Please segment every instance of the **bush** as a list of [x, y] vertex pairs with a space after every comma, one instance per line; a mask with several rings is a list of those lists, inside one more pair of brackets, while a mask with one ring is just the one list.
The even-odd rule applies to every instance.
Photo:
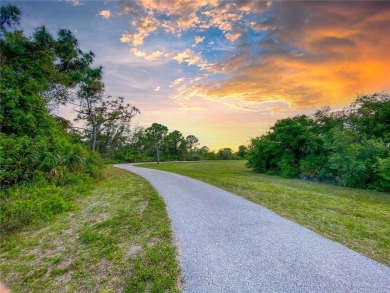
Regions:
[[298, 165], [296, 164], [294, 155], [293, 155], [289, 153], [284, 153], [280, 161], [278, 162], [279, 172], [280, 176], [284, 178], [293, 178], [298, 176], [299, 170]]
[[388, 121], [390, 106], [390, 94], [383, 93], [366, 96], [359, 96], [355, 102], [342, 111], [331, 112], [329, 108], [318, 111], [313, 117], [301, 116], [279, 120], [265, 135], [252, 139], [252, 144], [249, 149], [247, 166], [260, 173], [275, 174], [288, 178], [297, 177], [300, 171], [304, 178], [316, 179], [349, 187], [370, 188], [385, 191], [390, 191], [389, 132]]
[[375, 189], [379, 191], [389, 191], [390, 189], [390, 157], [389, 157], [382, 159], [378, 159], [378, 163], [376, 167], [375, 173], [376, 177], [374, 182], [370, 184], [370, 188]]
[[0, 194], [0, 225], [2, 229], [1, 233], [22, 228], [27, 225], [39, 223], [45, 221], [51, 220], [53, 216], [62, 212], [71, 210], [75, 208], [74, 201], [75, 197], [90, 190], [91, 177], [84, 173], [67, 173], [61, 182], [61, 186], [56, 186], [48, 182], [45, 178], [42, 180], [35, 180], [32, 182], [20, 185], [16, 185], [3, 189]]
[[15, 187], [7, 189], [4, 193], [1, 194], [0, 205], [0, 224], [3, 228], [3, 232], [18, 229], [30, 224], [37, 223], [43, 221], [50, 220], [54, 215], [73, 208], [72, 196], [61, 188], [53, 185], [42, 186], [38, 185]]
[[322, 155], [315, 155], [311, 154], [303, 158], [299, 163], [299, 169], [302, 173], [302, 175], [311, 179], [317, 178], [317, 180], [320, 176], [321, 171], [328, 160], [326, 156]]

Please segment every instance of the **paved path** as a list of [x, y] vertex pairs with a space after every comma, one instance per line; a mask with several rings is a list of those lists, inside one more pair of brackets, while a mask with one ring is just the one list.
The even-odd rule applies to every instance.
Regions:
[[168, 211], [181, 253], [181, 263], [185, 280], [184, 288], [186, 293], [229, 292], [348, 292], [390, 292], [390, 268], [363, 256], [335, 242], [329, 240], [295, 223], [281, 217], [269, 210], [218, 188], [187, 177], [171, 173], [135, 167], [129, 164], [123, 164], [118, 166], [146, 178], [166, 201]]

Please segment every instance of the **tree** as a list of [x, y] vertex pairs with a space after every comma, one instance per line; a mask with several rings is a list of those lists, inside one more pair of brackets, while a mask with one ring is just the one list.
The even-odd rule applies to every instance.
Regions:
[[209, 147], [205, 146], [202, 147], [198, 150], [199, 154], [203, 154], [201, 155], [209, 153], [210, 151]]
[[0, 9], [0, 28], [2, 34], [6, 31], [6, 26], [10, 28], [20, 24], [20, 20], [21, 12], [17, 6], [13, 5], [5, 5], [7, 6], [2, 6]]
[[233, 153], [231, 149], [232, 148], [222, 148], [224, 149], [220, 149], [217, 154], [220, 159], [225, 160], [229, 160], [233, 159]]
[[161, 163], [160, 162], [160, 149], [163, 142], [168, 132], [168, 128], [165, 126], [157, 123], [153, 123], [150, 127], [145, 129], [144, 136], [143, 138], [147, 145], [149, 145], [155, 148], [156, 152], [157, 164]]
[[358, 131], [359, 133], [363, 134], [368, 138], [378, 138], [383, 139], [385, 143], [390, 143], [390, 93], [382, 93], [378, 94], [376, 93], [371, 95], [359, 95], [355, 101], [347, 108], [346, 112], [347, 116], [346, 118], [347, 126]]
[[192, 153], [197, 149], [195, 148], [199, 145], [199, 141], [197, 137], [193, 135], [188, 135], [186, 138], [187, 149], [189, 152], [189, 160], [193, 159], [192, 158]]
[[370, 188], [388, 192], [390, 185], [389, 151], [390, 129], [390, 104], [389, 93], [382, 94], [364, 95], [358, 96], [355, 102], [341, 111], [332, 112], [329, 107], [318, 110], [312, 118], [303, 115], [277, 121], [268, 133], [252, 140], [249, 152], [247, 166], [257, 172], [288, 177], [295, 177], [299, 175], [306, 179], [311, 179], [331, 182], [350, 187]]
[[[92, 169], [87, 170], [86, 166], [91, 162], [90, 168], [97, 157], [92, 155], [79, 144], [80, 140], [69, 131], [67, 121], [50, 114], [47, 108], [47, 99], [41, 94], [48, 91], [54, 83], [68, 88], [75, 85], [78, 81], [74, 77], [82, 68], [78, 65], [70, 71], [61, 71], [63, 65], [61, 57], [68, 54], [59, 47], [61, 41], [59, 36], [54, 37], [42, 26], [36, 29], [30, 38], [25, 36], [22, 30], [12, 30], [19, 21], [20, 11], [15, 6], [9, 5], [0, 8], [0, 23], [1, 27], [0, 42], [0, 94], [1, 98], [0, 109], [0, 167], [0, 185], [9, 185], [32, 180], [37, 177], [44, 177], [54, 182], [63, 178], [67, 172], [82, 171], [91, 175], [95, 173]], [[81, 60], [79, 50], [72, 44], [68, 44], [70, 49], [78, 51], [73, 61]]]
[[168, 153], [173, 155], [176, 158], [174, 159], [178, 159], [180, 150], [180, 145], [184, 142], [184, 138], [181, 132], [177, 130], [175, 130], [171, 132], [165, 137], [165, 142], [168, 149]]
[[104, 89], [104, 85], [101, 81], [101, 68], [94, 68], [85, 72], [85, 77], [83, 80], [77, 93], [78, 107], [76, 120], [86, 120], [91, 129], [90, 130], [90, 148], [92, 151], [96, 151], [96, 147], [97, 135], [105, 129], [103, 127], [106, 123], [106, 127], [110, 125], [110, 122], [118, 121], [122, 123], [129, 123], [134, 116], [141, 112], [135, 107], [128, 104], [124, 104], [124, 97], [119, 97], [114, 99], [110, 96], [105, 95]]
[[244, 159], [244, 157], [245, 159], [248, 152], [248, 148], [244, 145], [240, 145], [238, 148], [237, 156], [239, 156], [239, 157]]

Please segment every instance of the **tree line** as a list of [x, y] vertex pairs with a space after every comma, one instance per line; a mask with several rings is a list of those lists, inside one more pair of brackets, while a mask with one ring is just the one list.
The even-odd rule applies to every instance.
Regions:
[[302, 115], [277, 121], [266, 134], [253, 138], [250, 147], [247, 166], [257, 172], [289, 178], [299, 177], [305, 179], [332, 183], [349, 187], [368, 188], [383, 191], [390, 191], [390, 159], [389, 155], [390, 141], [390, 97], [388, 93], [378, 93], [370, 95], [359, 95], [356, 100], [343, 110], [333, 111], [328, 107], [319, 110], [312, 116]]
[[158, 163], [162, 161], [187, 161], [210, 160], [225, 160], [244, 159], [247, 153], [247, 147], [243, 145], [239, 146], [238, 151], [234, 153], [231, 148], [224, 148], [220, 149], [216, 152], [211, 150], [206, 146], [200, 146], [199, 138], [192, 134], [186, 136], [178, 130], [169, 131], [168, 127], [158, 123], [154, 123], [148, 127], [136, 127], [130, 128], [129, 125], [119, 123], [115, 125], [111, 123], [110, 133], [104, 132], [98, 132], [97, 149], [104, 157], [119, 162], [146, 162], [155, 161]]

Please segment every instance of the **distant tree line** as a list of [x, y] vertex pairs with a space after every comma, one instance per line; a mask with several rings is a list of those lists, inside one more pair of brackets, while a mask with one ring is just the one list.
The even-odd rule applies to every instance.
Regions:
[[135, 127], [131, 128], [128, 124], [118, 123], [110, 123], [110, 127], [103, 132], [97, 133], [97, 140], [96, 149], [106, 158], [118, 162], [146, 162], [155, 161], [158, 163], [162, 161], [186, 161], [209, 160], [230, 160], [245, 159], [248, 149], [245, 145], [240, 146], [238, 152], [234, 152], [229, 148], [220, 149], [218, 152], [212, 151], [206, 146], [200, 146], [199, 139], [194, 135], [185, 136], [178, 130], [169, 131], [168, 127], [158, 123], [154, 123], [148, 127]]
[[297, 177], [324, 182], [329, 182], [348, 187], [368, 188], [383, 191], [390, 191], [390, 99], [388, 93], [377, 93], [370, 95], [361, 95], [348, 107], [340, 111], [331, 111], [329, 107], [319, 110], [312, 116], [302, 115], [277, 121], [266, 134], [252, 139], [249, 153], [247, 166], [257, 172], [289, 178]]

